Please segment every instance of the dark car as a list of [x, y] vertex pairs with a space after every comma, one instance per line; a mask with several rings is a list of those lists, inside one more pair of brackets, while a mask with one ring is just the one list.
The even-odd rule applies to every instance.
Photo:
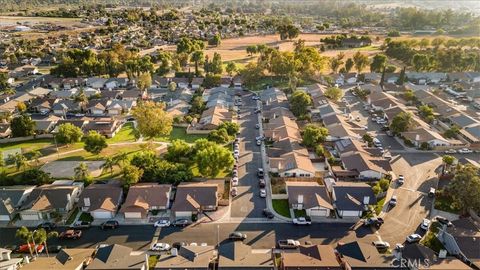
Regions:
[[436, 220], [440, 223], [444, 225], [447, 225], [449, 227], [453, 225], [447, 218], [440, 216], [436, 216], [435, 219]]
[[263, 178], [264, 174], [263, 168], [258, 168], [257, 172], [257, 176]]
[[101, 224], [101, 228], [104, 229], [115, 229], [120, 226], [119, 225], [118, 221], [114, 220], [109, 220]]
[[67, 247], [63, 246], [57, 245], [50, 246], [49, 244], [48, 248], [48, 252], [51, 253], [58, 253], [63, 249]]
[[229, 234], [229, 239], [232, 240], [245, 240], [247, 237], [247, 235], [239, 232], [234, 232]]
[[191, 221], [187, 219], [178, 219], [173, 222], [173, 226], [178, 226], [185, 227], [191, 224]]
[[175, 242], [172, 244], [172, 248], [180, 249], [182, 246], [187, 246], [187, 243], [183, 242]]
[[274, 214], [269, 210], [268, 209], [264, 209], [263, 211], [263, 215], [268, 218], [271, 219], [275, 218], [274, 217]]
[[55, 223], [49, 222], [45, 222], [41, 224], [36, 228], [42, 228], [46, 230], [52, 230], [56, 228], [57, 227]]
[[259, 179], [259, 187], [264, 188], [266, 185], [266, 183], [264, 179]]

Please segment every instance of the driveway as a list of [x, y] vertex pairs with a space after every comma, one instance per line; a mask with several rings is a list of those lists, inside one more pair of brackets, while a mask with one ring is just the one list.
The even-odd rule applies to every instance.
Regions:
[[240, 125], [239, 146], [240, 150], [239, 167], [238, 171], [239, 177], [238, 195], [232, 200], [231, 209], [231, 217], [252, 218], [258, 218], [263, 217], [262, 210], [267, 207], [265, 199], [259, 197], [259, 192], [258, 179], [256, 175], [256, 170], [262, 166], [261, 160], [260, 147], [256, 145], [255, 137], [259, 135], [259, 133], [255, 126], [258, 122], [257, 115], [253, 112], [256, 107], [256, 102], [250, 98], [253, 96], [249, 93], [242, 96], [241, 117], [238, 121]]

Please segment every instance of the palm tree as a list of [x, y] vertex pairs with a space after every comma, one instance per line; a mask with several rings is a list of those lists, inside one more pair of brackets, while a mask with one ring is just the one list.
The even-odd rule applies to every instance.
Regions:
[[203, 51], [196, 51], [192, 53], [190, 60], [192, 62], [194, 62], [195, 66], [195, 75], [198, 76], [199, 74], [198, 66], [205, 60]]
[[41, 154], [38, 150], [35, 150], [31, 152], [31, 160], [34, 160], [36, 164], [36, 166], [38, 166], [40, 162], [39, 159], [42, 155]]
[[121, 152], [116, 156], [115, 155], [116, 164], [121, 164], [123, 166], [127, 163], [128, 159], [128, 153], [127, 153], [123, 151]]
[[78, 180], [82, 180], [82, 181], [88, 178], [89, 176], [89, 170], [87, 164], [83, 162], [81, 162], [74, 170], [75, 175], [75, 179]]
[[44, 244], [47, 256], [49, 257], [47, 241], [49, 239], [58, 237], [58, 235], [59, 235], [57, 231], [52, 231], [48, 233], [42, 228], [37, 230], [36, 229], [33, 233], [33, 236], [35, 240], [36, 243], [42, 243]]
[[85, 94], [83, 88], [81, 88], [78, 94], [74, 97], [74, 101], [78, 102], [83, 110], [86, 105], [88, 102], [88, 98]]
[[117, 165], [118, 165], [119, 160], [113, 157], [110, 157], [110, 156], [106, 158], [104, 164], [102, 166], [103, 170], [109, 170], [111, 175], [113, 175], [113, 167]]
[[17, 238], [24, 240], [29, 247], [29, 251], [31, 256], [33, 257], [33, 251], [30, 245], [30, 238], [31, 240], [33, 235], [32, 233], [27, 227], [23, 226], [21, 228], [17, 229], [15, 236]]

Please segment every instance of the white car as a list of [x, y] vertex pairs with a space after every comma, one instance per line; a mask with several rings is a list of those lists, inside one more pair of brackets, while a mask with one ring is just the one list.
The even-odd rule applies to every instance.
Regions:
[[261, 140], [257, 140], [256, 143], [257, 146], [261, 146], [262, 142]]
[[298, 225], [311, 225], [311, 220], [310, 218], [306, 219], [305, 217], [301, 217], [297, 218], [294, 218], [293, 220], [293, 224]]
[[397, 204], [397, 196], [395, 195], [390, 199], [389, 204], [391, 206], [396, 206]]
[[458, 153], [463, 154], [473, 153], [473, 151], [467, 148], [463, 148], [459, 150], [458, 149]]
[[151, 250], [156, 251], [167, 251], [171, 249], [169, 248], [171, 248], [169, 244], [165, 243], [156, 243], [151, 246]]
[[431, 223], [432, 222], [428, 219], [423, 219], [423, 220], [420, 226], [422, 228], [420, 229], [427, 230], [428, 230]]
[[169, 227], [171, 224], [172, 223], [168, 220], [164, 219], [160, 220], [159, 220], [154, 223], [154, 227]]
[[403, 175], [399, 175], [398, 180], [398, 184], [403, 185], [405, 180]]
[[266, 191], [265, 189], [264, 189], [260, 189], [260, 197], [262, 198], [266, 198], [266, 194], [267, 196]]
[[238, 186], [238, 177], [233, 177], [231, 181], [232, 181], [232, 185], [233, 187]]
[[444, 152], [447, 154], [454, 154], [458, 152], [454, 149], [449, 149]]
[[409, 243], [415, 243], [420, 241], [422, 237], [418, 234], [412, 234], [406, 237], [406, 241]]

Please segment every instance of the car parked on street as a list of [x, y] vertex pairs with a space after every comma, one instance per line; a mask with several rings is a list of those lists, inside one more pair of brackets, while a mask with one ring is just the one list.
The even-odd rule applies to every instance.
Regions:
[[259, 196], [262, 198], [266, 198], [267, 194], [266, 195], [266, 190], [264, 189], [260, 189]]
[[298, 225], [310, 225], [312, 224], [311, 219], [310, 217], [300, 217], [298, 218], [294, 218], [293, 220], [293, 224]]
[[257, 176], [259, 177], [263, 177], [264, 175], [264, 173], [263, 168], [258, 168], [257, 171]]
[[405, 180], [403, 175], [399, 175], [397, 182], [398, 180], [398, 184], [403, 185]]
[[364, 219], [363, 222], [364, 226], [373, 226], [380, 227], [384, 222], [383, 218], [379, 217], [371, 217], [373, 218]]
[[458, 152], [454, 149], [449, 149], [444, 152], [446, 154], [454, 154]]
[[466, 154], [473, 153], [473, 150], [466, 148], [461, 148], [463, 149], [459, 149], [458, 152], [458, 153], [462, 154]]
[[274, 217], [274, 214], [269, 210], [267, 209], [263, 209], [263, 215], [268, 218], [271, 219], [275, 218]]
[[91, 227], [91, 222], [85, 221], [77, 221], [75, 222], [71, 225], [68, 227], [71, 229], [87, 229]]
[[262, 145], [262, 141], [261, 140], [257, 140], [256, 143], [257, 146], [261, 146]]
[[431, 223], [431, 220], [427, 219], [423, 219], [422, 224], [421, 222], [420, 228], [424, 230], [428, 230]]
[[436, 216], [434, 219], [440, 223], [444, 225], [447, 225], [448, 227], [453, 226], [452, 222], [448, 219], [442, 216]]
[[153, 251], [167, 251], [171, 249], [169, 248], [171, 248], [169, 244], [165, 243], [159, 243], [157, 242], [152, 245], [150, 249]]
[[154, 227], [168, 227], [172, 224], [171, 223], [168, 219], [159, 219], [161, 220], [157, 220], [154, 224]]
[[372, 244], [378, 249], [376, 250], [383, 251], [388, 250], [390, 248], [390, 244], [388, 242], [382, 241], [373, 241]]
[[61, 233], [60, 232], [59, 238], [62, 239], [71, 239], [75, 240], [81, 237], [82, 235], [82, 231], [80, 230], [67, 230]]
[[[36, 248], [36, 252], [41, 253], [45, 249], [44, 245], [40, 244], [34, 246], [33, 243], [29, 243], [27, 246], [27, 244], [21, 245], [15, 250], [15, 252], [20, 253], [29, 253], [31, 248], [34, 252], [35, 250]], [[35, 249], [34, 248], [35, 246]]]
[[389, 205], [392, 206], [396, 206], [397, 204], [397, 196], [395, 195], [393, 195], [389, 202]]
[[420, 241], [422, 237], [418, 234], [412, 234], [406, 237], [406, 241], [409, 243], [416, 243]]
[[259, 187], [261, 188], [265, 188], [266, 184], [266, 183], [265, 179], [259, 179]]
[[183, 246], [187, 246], [188, 244], [184, 242], [175, 242], [170, 246], [173, 248], [179, 249]]
[[231, 179], [231, 183], [233, 187], [239, 186], [238, 185], [239, 181], [238, 182], [238, 177], [234, 177]]
[[178, 219], [173, 222], [173, 226], [185, 227], [191, 224], [192, 222], [190, 220], [186, 219]]
[[230, 193], [232, 197], [236, 197], [238, 195], [238, 191], [236, 187], [233, 187], [230, 192]]
[[40, 224], [36, 227], [38, 228], [42, 228], [46, 230], [52, 230], [56, 228], [58, 226], [55, 223], [51, 222], [44, 222]]
[[119, 227], [119, 222], [115, 220], [109, 220], [107, 221], [102, 223], [101, 225], [101, 229], [115, 229]]

